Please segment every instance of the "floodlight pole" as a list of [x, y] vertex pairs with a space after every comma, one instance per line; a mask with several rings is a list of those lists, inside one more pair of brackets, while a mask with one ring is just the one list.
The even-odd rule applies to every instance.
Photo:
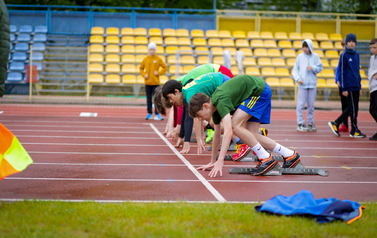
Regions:
[[215, 12], [217, 7], [216, 4], [217, 3], [216, 0], [213, 0], [213, 9]]

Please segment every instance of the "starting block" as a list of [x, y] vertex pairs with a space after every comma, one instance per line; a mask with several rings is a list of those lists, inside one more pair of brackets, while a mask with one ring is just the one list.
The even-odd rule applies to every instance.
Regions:
[[[303, 164], [299, 161], [295, 168], [282, 168], [277, 162], [276, 165], [271, 170], [264, 174], [261, 175], [265, 176], [269, 176], [286, 175], [318, 175], [327, 177], [329, 175], [329, 171], [324, 171], [323, 169], [313, 168], [305, 168]], [[254, 168], [250, 168], [234, 167], [236, 168], [231, 168], [229, 172], [232, 174], [252, 174], [255, 169]]]
[[[237, 150], [236, 147], [237, 144], [233, 142], [229, 145], [228, 150], [229, 151], [236, 151]], [[208, 149], [208, 151], [212, 151], [212, 146], [209, 146]], [[223, 145], [220, 145], [219, 150], [220, 151], [222, 146]]]
[[[237, 161], [238, 162], [256, 162], [258, 161], [258, 157], [251, 152], [251, 155], [249, 154], [245, 157]], [[274, 155], [272, 156], [276, 161], [280, 162], [283, 162], [283, 156], [279, 155]], [[233, 156], [234, 155], [228, 154], [224, 156], [224, 161], [233, 161]], [[219, 155], [217, 155], [216, 160], [217, 160]]]

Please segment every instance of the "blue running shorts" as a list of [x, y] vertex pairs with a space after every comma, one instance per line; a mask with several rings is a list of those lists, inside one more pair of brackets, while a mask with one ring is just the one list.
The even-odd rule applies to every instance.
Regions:
[[230, 77], [224, 74], [223, 75], [223, 83], [224, 83], [230, 79]]

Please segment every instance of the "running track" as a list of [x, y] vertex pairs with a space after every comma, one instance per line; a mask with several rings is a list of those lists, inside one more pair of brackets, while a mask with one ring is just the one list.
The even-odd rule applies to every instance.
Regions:
[[[315, 111], [317, 133], [296, 133], [295, 110], [273, 109], [271, 124], [267, 126], [270, 138], [292, 149], [298, 150], [306, 167], [319, 168], [330, 171], [329, 177], [296, 175], [268, 176], [232, 175], [228, 173], [229, 168], [237, 166], [255, 166], [254, 162], [236, 162], [226, 161], [222, 177], [210, 178], [207, 171], [196, 171], [195, 168], [209, 162], [211, 154], [196, 155], [196, 147], [193, 143], [190, 154], [182, 156], [161, 134], [164, 129], [166, 120], [160, 122], [144, 120], [145, 107], [105, 106], [21, 105], [0, 104], [0, 122], [13, 132], [27, 150], [34, 161], [26, 170], [8, 177], [0, 181], [0, 201], [15, 201], [25, 199], [76, 201], [90, 200], [106, 202], [133, 201], [162, 201], [167, 202], [180, 200], [192, 202], [252, 202], [265, 201], [276, 195], [292, 195], [303, 189], [311, 190], [316, 198], [329, 197], [359, 201], [377, 201], [377, 142], [368, 139], [376, 130], [377, 126], [367, 111], [359, 111], [359, 129], [369, 137], [362, 139], [349, 138], [346, 132], [339, 138], [333, 135], [326, 122], [335, 119], [341, 111]], [[79, 117], [81, 112], [99, 113], [97, 117]]]

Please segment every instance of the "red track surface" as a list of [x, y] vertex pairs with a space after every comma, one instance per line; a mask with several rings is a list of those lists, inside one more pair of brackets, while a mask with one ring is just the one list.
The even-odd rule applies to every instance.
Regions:
[[[178, 200], [246, 202], [265, 201], [276, 195], [292, 195], [303, 189], [311, 190], [316, 198], [325, 197], [333, 197], [357, 201], [377, 201], [377, 142], [368, 140], [375, 132], [377, 126], [367, 111], [359, 111], [359, 129], [369, 137], [362, 139], [349, 138], [346, 132], [339, 138], [332, 134], [326, 122], [336, 118], [341, 111], [316, 111], [315, 122], [318, 132], [314, 133], [304, 133], [296, 132], [296, 116], [294, 110], [272, 110], [272, 123], [266, 127], [269, 131], [269, 137], [281, 144], [299, 152], [306, 167], [322, 168], [331, 172], [329, 177], [296, 175], [269, 176], [230, 175], [227, 171], [233, 166], [256, 166], [251, 162], [234, 162], [226, 161], [222, 177], [210, 178], [207, 171], [200, 171], [196, 176], [190, 166], [198, 167], [209, 162], [210, 158], [209, 151], [200, 156], [196, 155], [196, 145], [192, 144], [191, 153], [180, 158], [154, 130], [152, 124], [162, 133], [166, 122], [144, 121], [145, 107], [99, 106], [20, 105], [0, 104], [0, 122], [15, 134], [35, 162], [22, 172], [8, 177], [0, 181], [0, 200], [33, 199], [85, 200], [116, 201], [130, 200], [137, 201], [174, 201]], [[81, 112], [97, 112], [99, 117], [79, 117]]]

